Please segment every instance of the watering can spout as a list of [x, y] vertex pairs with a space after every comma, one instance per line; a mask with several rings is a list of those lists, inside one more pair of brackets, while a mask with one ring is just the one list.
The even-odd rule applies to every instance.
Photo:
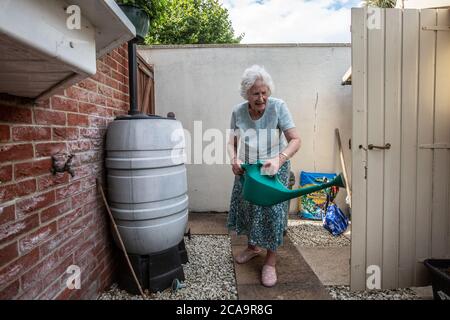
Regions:
[[261, 174], [261, 168], [262, 164], [259, 162], [255, 164], [244, 164], [242, 166], [246, 173], [241, 178], [241, 182], [243, 185], [243, 198], [251, 203], [262, 206], [270, 206], [304, 195], [334, 186], [345, 188], [345, 184], [342, 173], [340, 174], [330, 181], [319, 185], [310, 186], [293, 190], [288, 189], [276, 176], [270, 176]]

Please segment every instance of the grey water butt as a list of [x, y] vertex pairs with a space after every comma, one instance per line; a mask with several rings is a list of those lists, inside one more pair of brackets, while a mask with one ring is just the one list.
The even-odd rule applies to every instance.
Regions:
[[[105, 163], [107, 174], [108, 199], [112, 213], [128, 254], [142, 287], [154, 292], [163, 290], [171, 285], [174, 279], [185, 280], [181, 263], [187, 263], [187, 256], [185, 252], [184, 239], [188, 218], [187, 180], [185, 163], [185, 143], [182, 123], [172, 118], [166, 118], [140, 114], [118, 117], [109, 125], [106, 136], [106, 156]], [[120, 258], [119, 265], [119, 286], [128, 291], [133, 292], [137, 290], [124, 259]], [[117, 246], [119, 240], [113, 235]]]

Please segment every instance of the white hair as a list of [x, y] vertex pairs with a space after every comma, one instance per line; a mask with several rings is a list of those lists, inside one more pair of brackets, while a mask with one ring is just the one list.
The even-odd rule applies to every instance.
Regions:
[[248, 100], [248, 92], [255, 83], [258, 80], [262, 81], [264, 85], [266, 85], [269, 91], [269, 97], [274, 90], [274, 84], [272, 79], [268, 72], [262, 67], [258, 65], [253, 65], [245, 70], [242, 76], [241, 84], [240, 89], [240, 95], [246, 100]]

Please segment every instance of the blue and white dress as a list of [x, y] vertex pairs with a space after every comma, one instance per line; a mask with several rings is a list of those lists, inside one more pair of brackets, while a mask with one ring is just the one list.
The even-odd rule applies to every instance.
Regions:
[[[240, 144], [238, 148], [240, 160], [247, 163], [254, 163], [258, 160], [263, 161], [275, 157], [288, 146], [283, 131], [296, 127], [285, 102], [269, 96], [265, 110], [261, 118], [254, 120], [250, 118], [248, 102], [241, 103], [233, 108], [230, 127], [235, 135], [239, 137]], [[267, 207], [255, 205], [242, 198], [242, 185], [240, 181], [240, 176], [236, 176], [233, 187], [227, 225], [228, 229], [236, 231], [238, 235], [247, 235], [249, 244], [275, 251], [283, 242], [283, 234], [286, 224], [289, 205], [289, 201]], [[280, 180], [287, 186], [289, 181], [290, 167], [290, 162], [286, 161], [277, 173]]]

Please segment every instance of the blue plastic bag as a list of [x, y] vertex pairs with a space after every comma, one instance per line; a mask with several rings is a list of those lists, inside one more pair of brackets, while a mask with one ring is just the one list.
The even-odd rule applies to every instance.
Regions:
[[328, 230], [332, 235], [337, 236], [345, 232], [348, 226], [348, 219], [337, 205], [332, 203], [328, 206], [326, 214], [323, 220], [323, 224], [324, 228]]

